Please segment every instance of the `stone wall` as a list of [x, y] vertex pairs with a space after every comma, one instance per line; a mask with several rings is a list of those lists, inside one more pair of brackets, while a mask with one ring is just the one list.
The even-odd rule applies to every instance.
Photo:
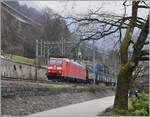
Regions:
[[101, 84], [94, 90], [93, 89], [93, 88], [88, 85], [79, 86], [78, 84], [75, 88], [73, 85], [62, 84], [64, 85], [52, 84], [54, 85], [52, 85], [44, 83], [34, 83], [23, 81], [10, 81], [2, 80], [2, 86], [1, 91], [2, 89], [1, 96], [2, 94], [1, 100], [1, 104], [2, 116], [18, 116], [29, 115], [34, 113], [51, 109], [59, 107], [86, 101], [103, 97], [108, 96], [114, 95], [114, 91], [111, 88]]
[[82, 88], [72, 87], [71, 85], [65, 86], [64, 84], [60, 85], [54, 84], [54, 86], [49, 85], [51, 84], [38, 83], [34, 83], [23, 81], [8, 81], [2, 80], [1, 93], [1, 97], [8, 98], [8, 97], [11, 98], [16, 96], [23, 97], [41, 96], [55, 95], [57, 94], [64, 93], [68, 92], [66, 93], [78, 93], [88, 91], [92, 91], [88, 88]]
[[[1, 58], [1, 69], [0, 67], [1, 75], [2, 77], [6, 77], [13, 78], [29, 80], [33, 80], [35, 79], [36, 69], [35, 65], [28, 64], [24, 63], [14, 62], [8, 59]], [[46, 73], [46, 67], [41, 66], [37, 66], [37, 80], [47, 80], [45, 73]]]

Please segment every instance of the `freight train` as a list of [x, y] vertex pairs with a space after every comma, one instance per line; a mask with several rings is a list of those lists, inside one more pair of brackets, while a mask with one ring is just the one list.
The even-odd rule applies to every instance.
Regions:
[[[55, 57], [51, 58], [50, 59], [48, 63], [46, 77], [47, 75], [48, 80], [55, 80], [60, 81], [75, 82], [90, 83], [94, 81], [94, 77], [95, 77], [95, 81], [96, 83], [103, 82], [109, 84], [115, 84], [115, 81], [113, 75], [109, 73], [108, 67], [107, 67], [103, 65], [97, 64], [89, 66], [84, 66], [74, 61], [67, 58], [53, 58]], [[94, 67], [94, 71], [93, 69]]]

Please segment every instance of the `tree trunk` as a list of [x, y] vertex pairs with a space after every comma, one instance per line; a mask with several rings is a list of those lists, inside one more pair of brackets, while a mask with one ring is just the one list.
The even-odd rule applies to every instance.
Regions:
[[129, 82], [128, 77], [130, 77], [128, 73], [126, 73], [126, 70], [122, 68], [121, 68], [120, 72], [118, 76], [117, 89], [116, 93], [117, 91], [115, 98], [114, 108], [123, 109], [128, 109], [128, 96]]
[[115, 100], [114, 104], [114, 108], [125, 109], [127, 110], [128, 108], [128, 96], [129, 84], [131, 80], [132, 73], [135, 68], [138, 64], [138, 63], [141, 58], [142, 49], [147, 38], [149, 33], [149, 16], [145, 23], [139, 36], [133, 47], [134, 48], [133, 52], [132, 57], [128, 58], [128, 52], [127, 54], [128, 48], [127, 46], [129, 46], [128, 43], [131, 37], [130, 35], [129, 37], [129, 32], [131, 32], [131, 27], [128, 27], [128, 29], [126, 33], [125, 37], [121, 44], [120, 50], [121, 58], [120, 57], [121, 62], [121, 66], [120, 71], [118, 77], [117, 88]]
[[123, 109], [127, 110], [128, 108], [128, 95], [129, 85], [133, 70], [135, 67], [135, 63], [131, 60], [129, 59], [128, 54], [128, 50], [130, 43], [131, 39], [132, 41], [132, 36], [134, 28], [136, 24], [137, 17], [138, 5], [139, 2], [133, 1], [132, 2], [132, 18], [129, 23], [129, 25], [125, 34], [125, 36], [121, 43], [120, 48], [120, 62], [121, 62], [119, 75], [118, 76], [117, 89], [115, 98], [114, 107], [114, 108]]
[[128, 108], [128, 91], [130, 87], [130, 83], [132, 78], [132, 75], [133, 71], [138, 64], [137, 62], [136, 64], [131, 60], [129, 60], [127, 64], [121, 67], [118, 77], [117, 88], [115, 99], [114, 106], [114, 108], [124, 109], [127, 110]]

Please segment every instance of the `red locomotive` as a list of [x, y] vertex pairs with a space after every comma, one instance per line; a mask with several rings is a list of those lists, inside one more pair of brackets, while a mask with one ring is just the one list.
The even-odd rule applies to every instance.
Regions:
[[50, 58], [48, 65], [47, 72], [46, 74], [49, 80], [56, 79], [62, 81], [86, 81], [86, 68], [78, 63], [71, 60], [67, 58]]

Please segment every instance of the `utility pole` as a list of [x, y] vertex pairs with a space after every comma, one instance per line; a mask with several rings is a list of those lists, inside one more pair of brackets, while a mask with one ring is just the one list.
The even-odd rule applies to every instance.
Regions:
[[37, 79], [37, 69], [38, 57], [38, 40], [36, 40], [36, 50], [35, 63], [35, 82]]
[[43, 42], [43, 56], [45, 60], [45, 39]]
[[46, 64], [46, 57], [45, 46], [46, 48], [45, 44], [45, 40], [44, 39], [43, 46], [43, 56], [44, 64]]
[[42, 50], [43, 52], [42, 45], [42, 39], [41, 41], [41, 57], [43, 57], [43, 53]]
[[64, 45], [63, 36], [62, 39], [62, 57], [64, 54]]
[[95, 88], [95, 86], [96, 74], [95, 73], [96, 69], [95, 58], [95, 40], [93, 40], [93, 65], [94, 77], [94, 81], [93, 84]]
[[65, 52], [66, 44], [65, 39], [63, 39], [63, 54], [65, 57]]
[[78, 59], [81, 63], [82, 58], [82, 54], [80, 49], [80, 45], [78, 48]]
[[50, 52], [49, 54], [50, 48], [48, 44], [47, 49], [47, 63], [48, 65], [49, 58]]

